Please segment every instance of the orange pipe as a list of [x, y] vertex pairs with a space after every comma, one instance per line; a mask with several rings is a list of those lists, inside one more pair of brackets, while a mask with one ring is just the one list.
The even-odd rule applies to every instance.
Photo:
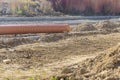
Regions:
[[51, 25], [4, 25], [6, 26], [0, 25], [0, 35], [15, 34], [21, 34], [36, 33], [58, 33], [69, 32], [70, 30], [70, 26], [68, 25], [58, 24], [55, 24]]

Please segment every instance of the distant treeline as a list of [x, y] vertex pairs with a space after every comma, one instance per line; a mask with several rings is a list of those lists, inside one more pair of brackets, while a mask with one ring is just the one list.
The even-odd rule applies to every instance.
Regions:
[[120, 0], [48, 0], [51, 1], [55, 11], [58, 11], [69, 14], [73, 14], [77, 15], [75, 14], [88, 15], [120, 15]]

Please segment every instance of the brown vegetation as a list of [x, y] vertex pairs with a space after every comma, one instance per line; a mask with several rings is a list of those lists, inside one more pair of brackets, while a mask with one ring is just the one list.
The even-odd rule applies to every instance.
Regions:
[[54, 8], [56, 11], [61, 11], [65, 13], [76, 14], [92, 15], [119, 15], [120, 13], [120, 0], [49, 0], [52, 1]]
[[54, 10], [58, 12], [61, 12], [69, 14], [73, 14], [88, 15], [119, 15], [120, 13], [120, 1], [118, 0], [1, 0], [0, 3], [0, 13], [3, 14], [21, 15], [29, 16], [40, 15], [42, 14], [47, 15], [55, 15], [55, 13], [57, 14]]

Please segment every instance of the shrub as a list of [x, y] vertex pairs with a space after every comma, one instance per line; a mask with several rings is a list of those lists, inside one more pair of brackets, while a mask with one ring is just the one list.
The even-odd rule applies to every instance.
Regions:
[[20, 15], [24, 14], [23, 13], [23, 11], [22, 10], [18, 10], [17, 14]]

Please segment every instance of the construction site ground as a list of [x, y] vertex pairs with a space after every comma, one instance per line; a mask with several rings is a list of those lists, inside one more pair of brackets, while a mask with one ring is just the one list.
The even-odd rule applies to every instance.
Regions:
[[[86, 61], [86, 59], [91, 58], [93, 59], [100, 55], [101, 52], [105, 52], [108, 49], [114, 46], [118, 45], [118, 44], [120, 41], [120, 36], [119, 27], [120, 27], [118, 23], [112, 25], [112, 28], [111, 27], [111, 25], [107, 25], [105, 25], [110, 23], [108, 22], [99, 22], [101, 23], [91, 24], [96, 27], [90, 27], [90, 29], [88, 24], [80, 25], [83, 27], [74, 27], [70, 33], [62, 33], [56, 34], [58, 33], [46, 34], [36, 34], [32, 35], [30, 34], [24, 35], [20, 35], [17, 37], [13, 35], [5, 36], [0, 36], [0, 80], [55, 80], [53, 79], [57, 80], [56, 76], [61, 76], [63, 72], [65, 76], [67, 73], [63, 71], [64, 69], [68, 68], [73, 65], [82, 63]], [[36, 39], [31, 38], [27, 38], [31, 36], [35, 38]], [[70, 80], [78, 80], [76, 79], [67, 79]], [[95, 80], [97, 79], [92, 79], [91, 77], [91, 80]], [[87, 80], [85, 79], [80, 79], [83, 80]], [[103, 79], [99, 79], [97, 80], [101, 80]], [[105, 26], [101, 25], [104, 24]], [[108, 27], [109, 26], [110, 26], [110, 28]], [[25, 36], [24, 38], [22, 37]], [[65, 79], [60, 79], [63, 80]], [[118, 80], [120, 79], [115, 79]], [[85, 29], [84, 27], [85, 25]], [[55, 79], [54, 77], [55, 75]]]

